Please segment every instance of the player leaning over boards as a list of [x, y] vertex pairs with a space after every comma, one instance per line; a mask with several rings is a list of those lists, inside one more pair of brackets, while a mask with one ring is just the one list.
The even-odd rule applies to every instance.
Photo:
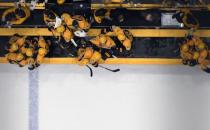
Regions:
[[[91, 65], [95, 67], [105, 68], [106, 69], [113, 72], [118, 72], [119, 70], [120, 69], [113, 70], [106, 68], [100, 65], [102, 63], [104, 63], [107, 58], [115, 57], [114, 51], [115, 52], [120, 51], [124, 52], [125, 51], [130, 51], [132, 46], [133, 38], [132, 34], [127, 30], [121, 29], [120, 27], [114, 26], [110, 29], [112, 30], [106, 30], [102, 31], [99, 35], [91, 39], [90, 42], [83, 47], [79, 47], [78, 50], [78, 54], [77, 52], [78, 57], [77, 60], [79, 65], [86, 66], [91, 70], [91, 77], [92, 75], [92, 70], [90, 66], [87, 65]], [[116, 38], [117, 40], [117, 42], [123, 46], [123, 48], [117, 49], [120, 46], [115, 43]], [[112, 37], [115, 37], [115, 40], [112, 39]]]
[[90, 26], [91, 26], [89, 22], [81, 15], [71, 15], [67, 13], [63, 13], [61, 16], [61, 18], [68, 27], [73, 29], [76, 30], [83, 30], [88, 31], [89, 28], [90, 30]]
[[111, 31], [107, 31], [106, 34], [108, 35], [112, 35], [116, 37], [117, 37], [118, 41], [122, 44], [125, 49], [125, 50], [130, 51], [132, 46], [133, 38], [133, 36], [130, 31], [123, 29], [117, 26], [112, 26]]
[[99, 48], [99, 50], [94, 49], [94, 46], [93, 48], [90, 44], [90, 46], [82, 47], [79, 48], [77, 52], [77, 63], [82, 66], [87, 66], [90, 70], [91, 74], [91, 78], [93, 75], [92, 68], [88, 65], [92, 65], [94, 67], [99, 67], [107, 70], [112, 72], [116, 72], [120, 71], [120, 69], [112, 70], [101, 65], [100, 64], [104, 63], [104, 61], [102, 55]]
[[100, 48], [110, 49], [116, 46], [116, 45], [113, 39], [109, 36], [104, 34], [101, 34], [91, 39], [90, 42]]

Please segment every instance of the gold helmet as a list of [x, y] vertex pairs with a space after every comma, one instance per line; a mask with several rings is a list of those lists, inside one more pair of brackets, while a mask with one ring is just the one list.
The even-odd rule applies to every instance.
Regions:
[[9, 52], [14, 52], [18, 50], [19, 49], [17, 44], [15, 43], [11, 44], [11, 45], [9, 49]]
[[130, 50], [131, 48], [131, 41], [130, 40], [126, 38], [123, 42], [123, 46], [127, 49], [125, 50]]
[[47, 54], [47, 50], [43, 48], [39, 48], [38, 53], [38, 55], [43, 56], [45, 56]]
[[42, 48], [46, 48], [46, 43], [43, 37], [40, 37], [38, 41], [38, 46]]
[[189, 50], [189, 46], [187, 44], [183, 44], [181, 47], [181, 51], [186, 52]]
[[60, 5], [65, 3], [65, 0], [57, 0], [57, 3]]
[[63, 13], [61, 17], [63, 19], [67, 26], [71, 26], [73, 22], [73, 20], [71, 16], [69, 16], [71, 15], [67, 13]]
[[63, 33], [65, 31], [65, 27], [62, 25], [58, 27], [57, 26], [56, 31], [59, 33]]
[[195, 44], [194, 40], [188, 40], [187, 43], [189, 46], [194, 46]]
[[25, 54], [27, 49], [27, 47], [26, 49], [23, 45], [23, 48], [22, 46], [20, 50], [22, 54]]
[[93, 53], [93, 49], [91, 47], [87, 47], [85, 50], [84, 57], [86, 59], [90, 59], [92, 57]]
[[18, 53], [16, 56], [16, 61], [20, 61], [24, 59], [24, 57], [22, 53]]
[[73, 34], [72, 31], [71, 31], [68, 29], [66, 29], [63, 33], [63, 37], [66, 42], [68, 42], [73, 38]]
[[105, 44], [107, 40], [105, 35], [100, 35], [99, 38], [99, 40], [101, 44]]
[[117, 38], [121, 41], [125, 40], [126, 38], [126, 36], [122, 33], [121, 33], [117, 35]]
[[27, 48], [26, 51], [26, 56], [31, 57], [33, 56], [33, 49], [31, 48]]
[[193, 59], [196, 60], [199, 58], [199, 51], [198, 53], [197, 51], [193, 53]]

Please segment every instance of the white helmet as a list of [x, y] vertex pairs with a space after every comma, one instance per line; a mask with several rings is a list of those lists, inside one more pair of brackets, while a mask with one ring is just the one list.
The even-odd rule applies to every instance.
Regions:
[[86, 37], [87, 35], [87, 33], [83, 30], [79, 30], [74, 32], [75, 36], [80, 37]]

